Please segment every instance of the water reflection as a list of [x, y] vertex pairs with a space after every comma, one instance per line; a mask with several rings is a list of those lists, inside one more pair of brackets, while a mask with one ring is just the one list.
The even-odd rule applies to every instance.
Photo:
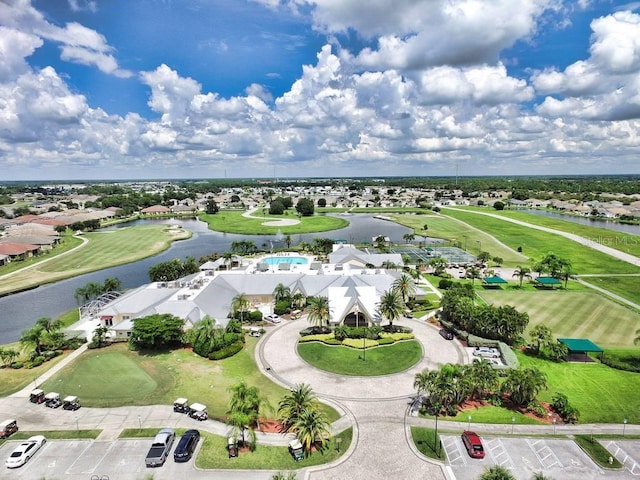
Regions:
[[[90, 282], [103, 283], [106, 278], [115, 277], [119, 279], [125, 289], [133, 288], [149, 282], [148, 271], [155, 264], [177, 258], [184, 259], [190, 255], [197, 259], [203, 256], [230, 251], [233, 241], [252, 240], [260, 248], [283, 247], [284, 235], [243, 235], [215, 232], [208, 230], [207, 224], [198, 220], [140, 220], [127, 224], [120, 224], [108, 228], [113, 229], [148, 223], [179, 224], [194, 233], [189, 240], [174, 242], [169, 249], [157, 255], [132, 263], [106, 269], [50, 284], [28, 291], [0, 298], [0, 344], [17, 341], [22, 331], [32, 325], [40, 317], [54, 317], [77, 306], [74, 296], [74, 291]], [[352, 243], [370, 242], [379, 235], [387, 235], [392, 241], [401, 242], [404, 234], [412, 232], [408, 228], [391, 222], [375, 218], [371, 215], [353, 215], [346, 217], [351, 224], [345, 228], [328, 232], [295, 235], [291, 238], [293, 246], [302, 241], [312, 243], [314, 238], [342, 239]]]

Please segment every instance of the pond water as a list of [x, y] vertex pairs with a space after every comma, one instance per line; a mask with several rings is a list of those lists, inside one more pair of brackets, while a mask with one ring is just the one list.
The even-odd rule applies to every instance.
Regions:
[[[208, 230], [207, 224], [196, 220], [140, 220], [132, 223], [114, 226], [109, 229], [146, 223], [180, 224], [194, 233], [190, 239], [176, 242], [167, 250], [157, 255], [132, 263], [102, 270], [46, 285], [27, 291], [0, 298], [0, 344], [10, 343], [18, 340], [22, 331], [32, 326], [40, 316], [54, 318], [62, 313], [78, 306], [74, 297], [75, 290], [91, 282], [103, 283], [106, 278], [115, 277], [121, 281], [124, 289], [134, 288], [149, 282], [148, 271], [155, 264], [177, 258], [184, 259], [191, 255], [197, 260], [202, 256], [229, 251], [233, 241], [252, 240], [260, 248], [283, 248], [283, 234], [273, 235], [242, 235], [221, 233]], [[292, 246], [304, 240], [310, 243], [316, 238], [344, 239], [351, 243], [371, 242], [374, 237], [384, 235], [396, 242], [402, 241], [402, 236], [412, 231], [403, 226], [368, 215], [357, 215], [344, 216], [350, 223], [348, 227], [328, 232], [292, 235]]]

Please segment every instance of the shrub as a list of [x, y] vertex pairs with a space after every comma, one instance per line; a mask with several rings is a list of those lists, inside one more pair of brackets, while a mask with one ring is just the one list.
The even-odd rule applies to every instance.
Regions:
[[209, 359], [214, 360], [218, 360], [222, 359], [227, 358], [234, 355], [243, 349], [244, 345], [243, 341], [238, 341], [225, 347], [215, 351], [211, 352], [208, 356]]
[[24, 364], [22, 363], [24, 362], [18, 361], [11, 363], [10, 367], [14, 369], [19, 369], [23, 368]]
[[56, 352], [54, 351], [44, 351], [42, 354], [43, 358], [44, 356], [45, 361], [47, 361], [55, 357], [56, 356]]
[[565, 422], [570, 423], [574, 423], [578, 421], [579, 416], [579, 412], [574, 406], [570, 405], [569, 401], [567, 396], [561, 393], [557, 392], [553, 395], [552, 400], [551, 407], [556, 413], [562, 417]]
[[367, 339], [365, 345], [365, 340], [362, 338], [348, 338], [342, 341], [342, 345], [348, 346], [353, 348], [362, 349], [377, 346], [379, 345], [379, 342], [376, 340]]
[[443, 278], [439, 280], [438, 287], [438, 288], [444, 290], [446, 290], [450, 288], [454, 282], [452, 280]]
[[386, 338], [390, 338], [394, 340], [395, 341], [407, 340], [415, 338], [414, 334], [410, 333], [387, 333], [383, 335]]
[[541, 417], [545, 417], [547, 413], [547, 412], [546, 408], [539, 402], [540, 401], [534, 400], [527, 405], [527, 410], [535, 414], [536, 416]]
[[326, 344], [329, 345], [342, 345], [342, 341], [340, 341], [334, 338], [330, 337], [329, 337], [322, 341]]
[[386, 325], [382, 327], [383, 331], [389, 333], [412, 333], [412, 329], [409, 327], [398, 325]]
[[378, 345], [389, 345], [395, 343], [395, 341], [393, 338], [389, 337], [381, 337], [381, 338], [377, 340]]
[[[298, 341], [304, 343], [304, 342], [315, 341], [320, 341], [326, 343], [327, 343], [327, 340], [331, 338], [331, 339], [335, 340], [335, 339], [331, 333], [327, 334], [323, 334], [312, 334], [306, 335], [301, 337]], [[342, 342], [338, 341], [338, 345]]]
[[263, 319], [263, 315], [261, 311], [257, 310], [251, 312], [250, 311], [248, 316], [251, 323], [257, 323], [262, 321]]
[[291, 309], [290, 306], [290, 302], [287, 300], [282, 300], [278, 302], [277, 302], [274, 307], [274, 313], [277, 315], [282, 315], [290, 313]]

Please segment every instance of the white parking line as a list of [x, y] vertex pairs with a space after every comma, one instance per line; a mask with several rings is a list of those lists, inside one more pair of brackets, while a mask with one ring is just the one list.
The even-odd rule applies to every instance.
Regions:
[[612, 453], [615, 458], [622, 463], [629, 472], [633, 475], [640, 475], [640, 465], [636, 462], [634, 458], [627, 454], [617, 443], [613, 441], [609, 441], [604, 445], [607, 450]]
[[563, 466], [557, 457], [549, 447], [544, 440], [527, 439], [527, 443], [541, 464], [544, 469], [549, 469], [555, 466], [562, 468]]
[[446, 456], [450, 465], [467, 465], [467, 460], [465, 456], [466, 452], [461, 447], [462, 441], [458, 437], [452, 436], [441, 436], [442, 445], [445, 450]]
[[514, 465], [512, 460], [506, 450], [502, 441], [496, 438], [496, 439], [485, 440], [485, 444], [488, 448], [489, 453], [494, 461], [494, 463], [508, 469], [513, 469]]

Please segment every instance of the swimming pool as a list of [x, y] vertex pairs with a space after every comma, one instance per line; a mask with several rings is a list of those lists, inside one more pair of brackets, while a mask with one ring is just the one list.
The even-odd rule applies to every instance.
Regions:
[[294, 256], [281, 256], [283, 257], [274, 256], [272, 257], [267, 257], [262, 260], [262, 264], [263, 263], [270, 265], [278, 265], [282, 263], [286, 263], [294, 265], [305, 265], [308, 263], [308, 259], [304, 257]]

